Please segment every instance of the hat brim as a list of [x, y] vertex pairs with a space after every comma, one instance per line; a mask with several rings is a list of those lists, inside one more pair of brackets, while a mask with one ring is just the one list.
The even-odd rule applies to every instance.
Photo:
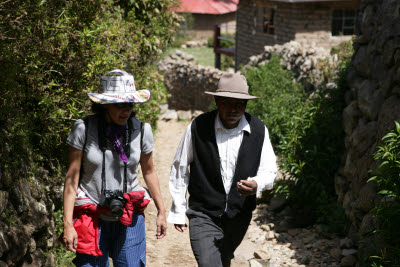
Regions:
[[145, 89], [141, 90], [139, 90], [131, 93], [117, 94], [113, 94], [105, 93], [107, 94], [93, 93], [87, 93], [89, 99], [95, 103], [102, 104], [124, 103], [145, 103], [149, 101], [151, 97], [151, 94], [149, 90]]
[[245, 94], [229, 92], [211, 92], [205, 91], [206, 94], [217, 96], [233, 98], [240, 99], [244, 99], [248, 100], [259, 99], [259, 97], [254, 96]]

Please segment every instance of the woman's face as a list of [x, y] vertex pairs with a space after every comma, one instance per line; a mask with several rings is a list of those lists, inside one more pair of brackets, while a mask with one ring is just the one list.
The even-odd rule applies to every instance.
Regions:
[[114, 104], [110, 104], [104, 105], [104, 106], [106, 110], [106, 120], [108, 123], [112, 123], [112, 122], [118, 125], [125, 125], [129, 118], [132, 112], [132, 109], [134, 105], [133, 103], [118, 103]]

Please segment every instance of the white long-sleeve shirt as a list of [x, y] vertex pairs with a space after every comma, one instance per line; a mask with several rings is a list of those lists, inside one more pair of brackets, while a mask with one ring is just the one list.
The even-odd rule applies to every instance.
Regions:
[[[171, 223], [176, 224], [185, 224], [185, 213], [187, 209], [187, 205], [186, 194], [190, 176], [189, 171], [189, 166], [193, 159], [193, 154], [191, 130], [191, 124], [189, 124], [178, 147], [171, 169], [169, 186], [172, 197], [172, 206], [167, 220]], [[246, 131], [251, 134], [250, 126], [244, 115], [242, 117], [237, 127], [233, 129], [228, 129], [224, 128], [218, 114], [215, 120], [215, 130], [216, 138], [221, 164], [221, 174], [226, 194], [229, 194], [234, 174], [239, 150], [243, 137], [243, 132]], [[246, 178], [249, 180], [253, 180], [257, 182], [257, 198], [264, 189], [272, 189], [277, 172], [276, 159], [269, 137], [267, 128], [265, 126], [265, 135], [262, 150], [259, 169], [256, 176]]]

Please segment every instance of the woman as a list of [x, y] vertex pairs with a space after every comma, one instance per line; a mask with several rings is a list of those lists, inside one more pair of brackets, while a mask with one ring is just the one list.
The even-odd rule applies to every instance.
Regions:
[[165, 210], [160, 191], [158, 179], [152, 161], [153, 138], [150, 124], [144, 124], [134, 117], [132, 110], [135, 103], [146, 103], [150, 98], [150, 90], [144, 90], [136, 91], [133, 76], [124, 71], [114, 70], [101, 77], [101, 87], [102, 93], [87, 93], [92, 102], [92, 108], [95, 114], [78, 121], [74, 124], [67, 140], [68, 148], [68, 168], [64, 188], [64, 232], [61, 240], [67, 249], [76, 253], [76, 257], [73, 261], [76, 266], [108, 266], [108, 258], [112, 257], [114, 266], [145, 266], [145, 232], [143, 211], [150, 199], [145, 189], [138, 185], [137, 170], [139, 162], [145, 182], [158, 210], [157, 223], [157, 239], [163, 238], [166, 233], [166, 225]]

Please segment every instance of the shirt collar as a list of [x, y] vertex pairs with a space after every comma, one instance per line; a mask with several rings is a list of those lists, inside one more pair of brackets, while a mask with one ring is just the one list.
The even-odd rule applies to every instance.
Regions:
[[223, 125], [221, 121], [218, 112], [215, 121], [215, 129], [217, 130], [219, 129], [229, 134], [236, 133], [243, 131], [248, 131], [246, 132], [251, 133], [250, 126], [244, 114], [242, 116], [239, 123], [237, 127], [233, 129], [226, 129]]

